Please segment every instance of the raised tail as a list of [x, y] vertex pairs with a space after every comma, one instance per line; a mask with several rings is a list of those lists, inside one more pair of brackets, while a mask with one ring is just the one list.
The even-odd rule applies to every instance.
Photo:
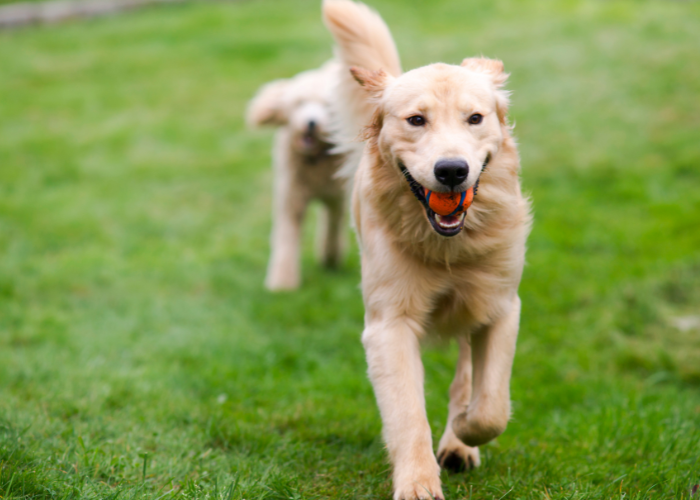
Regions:
[[392, 36], [381, 16], [364, 4], [348, 0], [323, 0], [323, 18], [336, 43], [336, 56], [341, 64], [338, 77], [337, 94], [338, 100], [334, 103], [336, 119], [335, 142], [339, 145], [338, 150], [350, 155], [340, 174], [349, 177], [356, 167], [362, 147], [358, 140], [362, 128], [369, 123], [374, 109], [367, 93], [352, 77], [349, 68], [354, 66], [373, 71], [382, 70], [395, 77], [402, 73], [399, 56]]
[[374, 11], [364, 4], [348, 0], [323, 0], [323, 16], [325, 24], [333, 36], [337, 45], [339, 59], [348, 67], [357, 66], [373, 71], [382, 69], [393, 76], [399, 76], [401, 72], [400, 61], [391, 33], [381, 17]]

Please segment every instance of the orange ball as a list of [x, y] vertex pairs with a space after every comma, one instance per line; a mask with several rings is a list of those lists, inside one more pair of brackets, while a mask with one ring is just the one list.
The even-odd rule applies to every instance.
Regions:
[[445, 193], [435, 192], [425, 189], [425, 194], [426, 200], [430, 208], [436, 213], [442, 216], [456, 215], [467, 210], [473, 201], [474, 195], [474, 189], [473, 187], [464, 192], [459, 193], [453, 192]]

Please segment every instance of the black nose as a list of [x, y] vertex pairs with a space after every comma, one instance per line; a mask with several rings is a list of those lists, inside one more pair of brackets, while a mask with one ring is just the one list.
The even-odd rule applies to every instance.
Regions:
[[316, 123], [314, 120], [310, 120], [308, 123], [308, 129], [309, 133], [313, 133], [316, 127]]
[[434, 170], [434, 174], [439, 182], [452, 188], [460, 184], [466, 180], [469, 172], [469, 168], [466, 161], [459, 159], [444, 159], [438, 161], [435, 165]]

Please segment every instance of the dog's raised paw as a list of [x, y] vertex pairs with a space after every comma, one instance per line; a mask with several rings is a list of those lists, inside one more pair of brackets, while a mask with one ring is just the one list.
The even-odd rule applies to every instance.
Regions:
[[475, 466], [473, 458], [469, 455], [466, 460], [457, 452], [453, 451], [449, 452], [445, 451], [437, 458], [441, 468], [453, 473], [458, 473], [473, 469]]
[[438, 452], [437, 459], [441, 469], [449, 471], [451, 473], [458, 473], [474, 469], [480, 466], [479, 448], [466, 446], [452, 435], [442, 441], [448, 441], [445, 443], [441, 442], [440, 448]]

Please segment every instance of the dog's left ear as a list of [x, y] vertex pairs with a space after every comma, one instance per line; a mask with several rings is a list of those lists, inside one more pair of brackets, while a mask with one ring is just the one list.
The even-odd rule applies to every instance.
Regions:
[[462, 61], [461, 66], [476, 72], [482, 73], [488, 75], [496, 87], [497, 88], [503, 87], [509, 75], [504, 72], [504, 66], [502, 61], [488, 58], [467, 58]]
[[380, 69], [376, 71], [372, 71], [362, 68], [354, 66], [350, 68], [350, 72], [355, 80], [364, 88], [373, 100], [377, 100], [380, 99], [392, 77], [387, 74], [384, 70]]
[[496, 100], [497, 114], [500, 122], [506, 125], [506, 117], [509, 103], [508, 92], [501, 89], [508, 78], [509, 74], [504, 72], [504, 66], [502, 61], [488, 58], [467, 58], [462, 61], [461, 66], [473, 71], [487, 75], [495, 86], [496, 90]]

